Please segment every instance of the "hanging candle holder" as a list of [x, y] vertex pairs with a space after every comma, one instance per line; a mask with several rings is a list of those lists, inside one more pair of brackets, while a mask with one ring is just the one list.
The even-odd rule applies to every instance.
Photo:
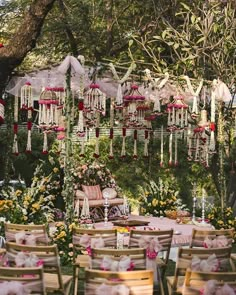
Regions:
[[60, 107], [58, 108], [59, 104], [59, 100], [54, 90], [53, 89], [55, 88], [48, 87], [46, 89], [41, 92], [39, 100], [39, 124], [40, 128], [45, 129], [55, 129], [59, 124], [59, 112], [61, 112], [61, 108]]
[[171, 131], [180, 130], [185, 129], [183, 128], [187, 127], [188, 121], [188, 106], [184, 101], [183, 96], [179, 95], [175, 96], [174, 97], [174, 101], [168, 104], [167, 107], [168, 119], [167, 126], [167, 130]]
[[145, 98], [139, 91], [137, 85], [132, 85], [130, 90], [129, 90], [128, 94], [123, 97], [124, 102], [124, 106], [126, 109], [126, 127], [139, 128], [144, 126], [144, 124], [145, 110], [147, 106], [144, 104]]

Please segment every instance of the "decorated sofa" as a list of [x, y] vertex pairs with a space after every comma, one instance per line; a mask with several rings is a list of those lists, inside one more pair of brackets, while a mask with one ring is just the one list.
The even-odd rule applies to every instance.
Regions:
[[76, 210], [78, 217], [82, 209], [84, 203], [84, 199], [87, 198], [89, 206], [90, 215], [93, 219], [98, 220], [104, 220], [104, 206], [105, 196], [107, 197], [109, 206], [108, 209], [108, 218], [111, 219], [123, 214], [123, 207], [124, 201], [123, 197], [118, 197], [116, 190], [112, 188], [106, 188], [101, 191], [100, 185], [82, 185], [82, 190], [75, 190], [75, 209]]

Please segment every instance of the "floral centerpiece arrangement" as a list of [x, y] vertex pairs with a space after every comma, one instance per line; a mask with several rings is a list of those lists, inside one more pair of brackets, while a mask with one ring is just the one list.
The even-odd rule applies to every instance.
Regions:
[[166, 182], [166, 183], [161, 181], [157, 184], [156, 182], [152, 181], [151, 181], [147, 184], [147, 188], [140, 188], [140, 195], [139, 199], [140, 205], [140, 213], [143, 215], [148, 215], [160, 217], [161, 216], [166, 216], [167, 211], [171, 211], [176, 212], [177, 208], [177, 202], [176, 204], [178, 193], [178, 191], [177, 191]]
[[101, 190], [108, 187], [115, 189], [119, 193], [120, 189], [115, 180], [114, 177], [111, 172], [105, 165], [98, 162], [99, 161], [94, 161], [90, 162], [90, 161], [82, 164], [76, 163], [75, 164], [72, 173], [74, 180], [75, 186], [74, 184], [74, 189], [81, 189], [81, 185], [100, 185]]

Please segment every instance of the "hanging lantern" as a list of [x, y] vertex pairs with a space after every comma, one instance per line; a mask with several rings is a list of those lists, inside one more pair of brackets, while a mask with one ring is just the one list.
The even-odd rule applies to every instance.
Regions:
[[93, 112], [97, 111], [101, 113], [105, 116], [106, 110], [106, 95], [102, 92], [100, 91], [99, 86], [98, 84], [94, 84], [94, 83], [90, 85], [90, 89], [85, 93], [84, 100], [84, 108], [86, 112]]
[[52, 87], [48, 87], [44, 89], [40, 95], [39, 102], [39, 124], [40, 128], [45, 129], [53, 129], [58, 126], [59, 122], [59, 113], [61, 108], [60, 107], [58, 108], [59, 104], [59, 100], [55, 92]]
[[168, 118], [167, 129], [170, 131], [180, 130], [185, 128], [186, 126], [187, 128], [188, 112], [188, 105], [184, 102], [183, 97], [184, 96], [178, 95], [174, 97], [174, 101], [168, 104], [167, 106]]
[[130, 90], [127, 95], [123, 96], [124, 102], [124, 107], [126, 108], [126, 112], [125, 119], [126, 123], [125, 125], [129, 127], [139, 128], [145, 126], [144, 119], [145, 115], [145, 111], [149, 110], [148, 106], [144, 104], [145, 98], [138, 90], [138, 86], [136, 85], [132, 85]]

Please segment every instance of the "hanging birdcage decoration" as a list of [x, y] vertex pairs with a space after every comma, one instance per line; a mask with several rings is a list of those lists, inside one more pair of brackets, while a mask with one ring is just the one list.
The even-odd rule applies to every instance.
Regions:
[[85, 93], [84, 97], [83, 106], [83, 111], [85, 119], [85, 125], [89, 127], [94, 127], [96, 123], [96, 117], [97, 117], [96, 113], [102, 114], [104, 117], [106, 113], [106, 95], [99, 89], [99, 85], [94, 83], [92, 83], [89, 90]]
[[47, 87], [41, 92], [39, 100], [39, 126], [40, 128], [49, 130], [58, 127], [61, 110], [60, 101], [52, 87]]
[[168, 119], [167, 126], [167, 130], [172, 131], [181, 130], [188, 126], [188, 106], [184, 101], [183, 96], [179, 95], [175, 95], [174, 98], [173, 102], [169, 103], [167, 106]]
[[127, 94], [123, 97], [124, 103], [124, 110], [125, 126], [132, 128], [139, 128], [146, 127], [145, 116], [148, 109], [149, 111], [149, 107], [145, 102], [145, 96], [144, 96], [139, 92], [138, 87], [137, 85], [132, 85], [131, 88]]

